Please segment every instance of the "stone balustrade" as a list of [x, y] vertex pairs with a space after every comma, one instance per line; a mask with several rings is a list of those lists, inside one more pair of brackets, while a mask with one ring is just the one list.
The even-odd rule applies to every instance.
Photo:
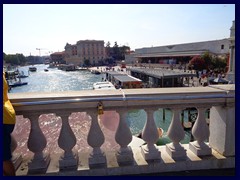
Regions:
[[[213, 85], [215, 86], [188, 88], [166, 88], [144, 89], [102, 90], [97, 91], [91, 90], [68, 92], [44, 93], [20, 93], [8, 94], [13, 104], [17, 114], [22, 116], [30, 121], [30, 131], [27, 143], [27, 147], [34, 155], [30, 158], [21, 156], [23, 164], [27, 162], [27, 170], [20, 171], [23, 165], [18, 168], [17, 175], [28, 175], [32, 174], [51, 175], [118, 175], [167, 172], [172, 171], [226, 168], [235, 168], [235, 85]], [[99, 102], [103, 103], [104, 111], [115, 111], [119, 116], [119, 124], [115, 134], [115, 139], [120, 148], [116, 152], [111, 149], [103, 151], [101, 147], [105, 140], [104, 135], [98, 121], [98, 111], [97, 107]], [[45, 135], [39, 125], [39, 115], [52, 113], [61, 118], [62, 123], [58, 140], [58, 146], [64, 151], [60, 156], [56, 155], [51, 152], [43, 151], [46, 147], [47, 141]], [[69, 118], [72, 112], [86, 112], [91, 118], [91, 123], [87, 138], [87, 142], [91, 148], [88, 153], [80, 153], [74, 149], [76, 143], [79, 139], [75, 135], [70, 125]], [[142, 138], [146, 143], [139, 147], [128, 146], [132, 140], [132, 134], [126, 122], [127, 112], [133, 109], [142, 109], [146, 112], [147, 118], [145, 125], [142, 131]], [[155, 123], [153, 113], [160, 108], [169, 108], [173, 113], [172, 119], [169, 127], [167, 133], [172, 142], [162, 146], [155, 146], [158, 139], [158, 131]], [[184, 130], [180, 120], [182, 110], [190, 107], [195, 107], [199, 113], [192, 129], [192, 134], [195, 141], [183, 145], [179, 142], [184, 138]], [[208, 127], [205, 116], [206, 109], [210, 109], [210, 123]]]

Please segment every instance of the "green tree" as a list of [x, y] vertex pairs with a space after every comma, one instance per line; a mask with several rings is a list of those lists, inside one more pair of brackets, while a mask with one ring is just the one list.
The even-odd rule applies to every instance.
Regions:
[[125, 46], [119, 47], [119, 52], [120, 50], [119, 54], [120, 52], [120, 59], [123, 60], [125, 59], [125, 55], [128, 54], [129, 54], [130, 50], [130, 48], [131, 47], [127, 46], [123, 45]]
[[116, 60], [120, 60], [120, 52], [119, 47], [117, 43], [117, 40], [114, 44], [113, 49], [113, 58]]
[[106, 45], [106, 51], [107, 57], [110, 57], [111, 55], [111, 51], [110, 42], [108, 41]]
[[3, 51], [3, 59], [5, 62], [6, 55]]
[[211, 64], [212, 66], [212, 59], [213, 59], [209, 52], [208, 51], [206, 52], [200, 57], [205, 61], [207, 69], [211, 69], [212, 68]]
[[22, 54], [16, 54], [17, 58], [19, 62], [19, 65], [25, 65], [27, 61], [26, 57]]
[[227, 57], [223, 58], [215, 57], [217, 58], [213, 58], [212, 61], [213, 70], [219, 72], [225, 72], [227, 65]]
[[26, 57], [22, 54], [16, 54], [6, 55], [4, 52], [4, 59], [6, 63], [8, 63], [12, 65], [25, 65], [27, 61]]

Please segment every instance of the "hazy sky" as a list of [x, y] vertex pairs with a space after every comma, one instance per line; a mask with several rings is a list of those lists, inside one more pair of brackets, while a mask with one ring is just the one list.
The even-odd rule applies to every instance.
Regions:
[[39, 55], [39, 51], [35, 48], [43, 48], [40, 55], [46, 55], [52, 52], [63, 51], [66, 43], [75, 44], [80, 40], [104, 40], [105, 43], [110, 42], [113, 47], [115, 40], [120, 45], [127, 45], [133, 50], [138, 48], [176, 44], [213, 40], [227, 38], [230, 36], [230, 28], [235, 17], [235, 4], [188, 4], [180, 4], [176, 5], [170, 4], [125, 4], [120, 5], [102, 4], [95, 5], [91, 4], [60, 5], [54, 4], [41, 5], [11, 4], [3, 4], [3, 52], [10, 54], [21, 53], [26, 56], [31, 55]]

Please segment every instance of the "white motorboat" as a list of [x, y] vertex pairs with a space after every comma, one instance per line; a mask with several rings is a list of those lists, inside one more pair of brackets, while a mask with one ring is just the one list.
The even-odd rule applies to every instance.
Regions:
[[102, 82], [97, 82], [93, 84], [93, 89], [96, 90], [100, 90], [105, 89], [103, 90], [112, 89], [116, 89], [114, 85], [110, 82], [106, 81]]

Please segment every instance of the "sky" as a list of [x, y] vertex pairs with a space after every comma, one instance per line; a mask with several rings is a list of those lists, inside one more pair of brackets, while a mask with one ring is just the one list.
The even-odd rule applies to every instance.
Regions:
[[125, 45], [128, 46], [133, 50], [145, 47], [151, 47], [205, 41], [229, 38], [232, 21], [235, 20], [235, 4], [137, 4], [43, 4], [3, 4], [3, 52], [7, 54], [13, 54], [20, 53], [26, 56], [33, 55], [39, 55], [44, 56], [54, 52], [64, 51], [65, 43], [75, 44], [80, 40], [104, 40], [105, 44], [109, 41], [112, 47], [116, 41], [119, 46]]

